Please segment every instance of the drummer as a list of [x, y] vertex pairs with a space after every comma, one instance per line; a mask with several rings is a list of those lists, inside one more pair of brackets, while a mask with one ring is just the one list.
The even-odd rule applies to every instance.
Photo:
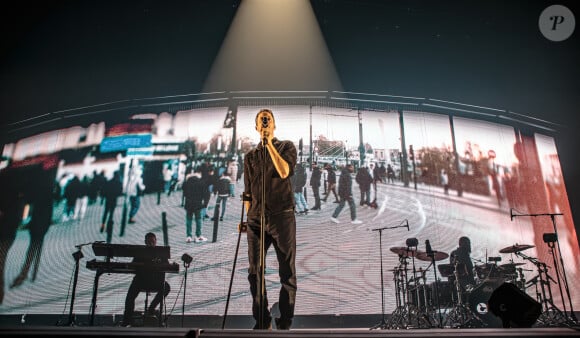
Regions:
[[[459, 283], [464, 291], [466, 290], [467, 285], [475, 286], [475, 281], [473, 269], [473, 264], [470, 256], [471, 252], [471, 248], [470, 239], [465, 236], [459, 238], [458, 247], [450, 253], [450, 265], [457, 267], [457, 275], [459, 279]], [[453, 283], [455, 280], [455, 275], [449, 276], [449, 281]]]

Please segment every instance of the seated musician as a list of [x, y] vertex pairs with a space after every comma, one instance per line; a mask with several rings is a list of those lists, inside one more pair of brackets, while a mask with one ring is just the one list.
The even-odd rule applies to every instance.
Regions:
[[[166, 298], [170, 291], [170, 287], [165, 278], [165, 272], [160, 272], [146, 271], [147, 265], [164, 264], [168, 264], [168, 259], [146, 259], [139, 257], [135, 257], [133, 260], [134, 263], [144, 263], [145, 267], [143, 271], [138, 271], [135, 275], [127, 293], [125, 303], [125, 307], [122, 326], [128, 326], [132, 325], [133, 315], [135, 304], [135, 300], [140, 292], [146, 292], [155, 291], [157, 292], [150, 304], [147, 311], [147, 315], [155, 315], [155, 309], [161, 302], [162, 293]], [[155, 247], [157, 242], [156, 235], [150, 232], [145, 235], [145, 245], [149, 247]]]
[[464, 236], [459, 238], [458, 247], [450, 253], [450, 264], [457, 269], [456, 273], [448, 278], [450, 282], [455, 282], [455, 275], [457, 275], [458, 279], [463, 291], [465, 291], [467, 285], [475, 286], [475, 281], [473, 269], [473, 264], [470, 256], [471, 252], [471, 248], [470, 239]]

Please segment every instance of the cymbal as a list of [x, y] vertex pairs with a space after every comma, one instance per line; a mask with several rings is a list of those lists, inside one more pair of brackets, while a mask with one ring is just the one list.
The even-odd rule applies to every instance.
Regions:
[[[433, 257], [435, 261], [439, 261], [448, 258], [449, 256], [447, 253], [438, 251], [433, 251]], [[425, 252], [419, 252], [416, 254], [416, 258], [420, 260], [427, 261], [431, 261], [431, 257]]]
[[515, 244], [515, 245], [504, 248], [498, 251], [501, 253], [514, 253], [529, 249], [535, 247], [532, 245], [527, 245], [525, 244], [521, 245]]
[[390, 251], [403, 257], [409, 257], [413, 256], [414, 257], [416, 253], [416, 249], [407, 247], [392, 247], [391, 246]]

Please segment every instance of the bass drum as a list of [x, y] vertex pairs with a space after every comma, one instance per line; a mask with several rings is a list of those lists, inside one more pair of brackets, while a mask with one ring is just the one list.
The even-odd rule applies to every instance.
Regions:
[[501, 319], [489, 311], [488, 302], [492, 294], [504, 281], [503, 279], [486, 279], [471, 290], [468, 294], [467, 299], [470, 310], [479, 318], [483, 321], [486, 327], [499, 328], [503, 327]]

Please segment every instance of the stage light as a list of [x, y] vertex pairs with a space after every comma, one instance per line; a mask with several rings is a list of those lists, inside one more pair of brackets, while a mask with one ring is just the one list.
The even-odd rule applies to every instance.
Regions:
[[208, 74], [203, 87], [203, 92], [256, 90], [257, 89], [275, 91], [312, 90], [342, 90], [342, 85], [310, 2], [306, 0], [244, 0], [238, 8], [225, 38]]

